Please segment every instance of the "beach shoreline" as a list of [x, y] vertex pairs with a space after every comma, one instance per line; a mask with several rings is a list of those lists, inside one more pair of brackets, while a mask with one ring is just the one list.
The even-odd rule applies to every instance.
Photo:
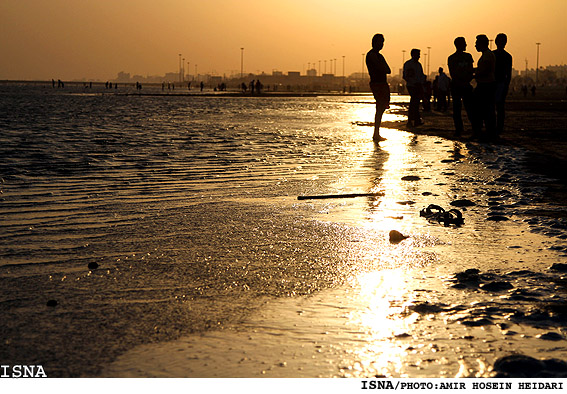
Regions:
[[[433, 202], [447, 206], [455, 194], [475, 196], [481, 206], [466, 213], [466, 223], [480, 223], [472, 235], [506, 227], [513, 220], [497, 225], [485, 221], [487, 210], [486, 184], [497, 192], [506, 188], [510, 194], [498, 197], [503, 213], [522, 209], [519, 190], [511, 180], [521, 172], [512, 148], [451, 140], [447, 115], [431, 114], [428, 127], [405, 132], [389, 131], [391, 138], [377, 147], [371, 141], [370, 127], [349, 124], [372, 117], [373, 104], [363, 96], [357, 103], [343, 100], [297, 100], [288, 108], [285, 100], [268, 100], [265, 107], [250, 107], [250, 99], [224, 124], [211, 123], [210, 118], [198, 118], [198, 112], [212, 113], [217, 100], [195, 110], [196, 124], [188, 123], [187, 102], [148, 97], [88, 97], [53, 94], [65, 103], [48, 112], [52, 117], [35, 118], [23, 131], [14, 131], [4, 154], [15, 164], [7, 165], [2, 200], [11, 219], [9, 233], [3, 234], [3, 253], [18, 264], [2, 267], [2, 296], [0, 308], [6, 319], [1, 332], [5, 342], [0, 354], [3, 364], [44, 364], [49, 377], [98, 376], [120, 355], [142, 344], [165, 343], [188, 334], [218, 333], [256, 317], [268, 300], [301, 300], [342, 286], [352, 277], [389, 266], [381, 251], [392, 252], [386, 237], [390, 227], [412, 226], [445, 237], [458, 237], [459, 232], [430, 225], [416, 214], [421, 207]], [[394, 193], [386, 201], [377, 196], [346, 201], [298, 202], [297, 195], [350, 191], [369, 191], [378, 186]], [[450, 248], [416, 235], [418, 253], [402, 252], [400, 264], [426, 264], [436, 256], [433, 247]], [[66, 120], [87, 102], [93, 104], [101, 125], [68, 124]], [[258, 124], [257, 110], [272, 113], [277, 105], [282, 106], [276, 120]], [[139, 109], [141, 101], [157, 110], [161, 118], [147, 120]], [[195, 176], [191, 170], [195, 157], [182, 155], [195, 151], [205, 164]], [[367, 224], [384, 221], [386, 228], [368, 229], [352, 223], [356, 218]], [[554, 183], [546, 179], [539, 184], [530, 177], [531, 186], [548, 192]], [[475, 169], [463, 182], [460, 177], [470, 161]], [[425, 162], [406, 162], [402, 152], [420, 161], [420, 152], [426, 154]], [[440, 266], [441, 274], [449, 276], [459, 268]], [[54, 145], [61, 149], [56, 158], [46, 155]], [[233, 172], [223, 184], [223, 174], [228, 165]], [[490, 269], [491, 260], [481, 261], [483, 272]], [[478, 267], [464, 258], [462, 268]], [[513, 169], [507, 184], [501, 173]], [[34, 123], [52, 119], [36, 131]], [[403, 174], [422, 181], [401, 181]], [[114, 98], [122, 105], [114, 116]], [[554, 245], [551, 239], [534, 253]], [[350, 112], [337, 119], [337, 108]], [[489, 158], [485, 168], [476, 155]], [[434, 135], [440, 138], [421, 138], [420, 133]], [[123, 108], [134, 108], [125, 118]], [[176, 105], [175, 112], [162, 104]], [[253, 179], [248, 185], [241, 178]], [[500, 149], [506, 156], [497, 158]]]

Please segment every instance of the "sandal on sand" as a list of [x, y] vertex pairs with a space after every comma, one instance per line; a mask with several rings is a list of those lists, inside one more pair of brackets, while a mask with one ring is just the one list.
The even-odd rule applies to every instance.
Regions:
[[426, 208], [425, 208], [420, 211], [420, 215], [421, 217], [430, 218], [441, 215], [441, 214], [445, 213], [445, 210], [441, 207], [437, 205], [431, 204]]
[[447, 212], [446, 212], [437, 220], [441, 223], [444, 223], [445, 226], [449, 226], [449, 225], [453, 224], [457, 226], [461, 225], [465, 222], [460, 211], [456, 209], [452, 209]]
[[453, 209], [446, 211], [440, 206], [434, 204], [430, 204], [427, 208], [422, 209], [420, 212], [420, 216], [426, 218], [431, 222], [435, 221], [439, 223], [443, 223], [445, 226], [454, 225], [458, 226], [463, 224], [464, 220], [461, 212], [457, 209]]

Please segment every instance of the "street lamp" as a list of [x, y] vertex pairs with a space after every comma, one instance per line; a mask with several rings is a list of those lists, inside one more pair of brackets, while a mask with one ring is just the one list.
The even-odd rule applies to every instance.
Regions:
[[244, 48], [240, 48], [241, 52], [241, 78], [243, 78], [243, 56]]
[[430, 51], [431, 47], [427, 47], [428, 51], [427, 61], [428, 59], [427, 68], [427, 73], [429, 77], [430, 71]]
[[342, 78], [343, 92], [346, 92], [346, 87], [345, 70], [345, 57], [343, 54], [342, 59], [343, 59], [342, 70]]
[[181, 63], [182, 61], [181, 56], [182, 58], [182, 54], [177, 55], [179, 56], [179, 81], [182, 82], [181, 74], [182, 72], [182, 63]]
[[536, 43], [537, 49], [536, 67], [536, 85], [538, 84], [539, 66], [539, 50], [541, 43]]
[[364, 65], [365, 55], [363, 52], [362, 56], [361, 69], [361, 80], [363, 83], [364, 79]]

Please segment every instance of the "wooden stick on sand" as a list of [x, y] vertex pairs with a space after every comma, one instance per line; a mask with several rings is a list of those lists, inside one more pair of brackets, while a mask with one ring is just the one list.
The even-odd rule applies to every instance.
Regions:
[[342, 194], [322, 195], [300, 196], [297, 197], [298, 200], [319, 199], [333, 199], [344, 198], [367, 197], [380, 197], [385, 195], [381, 192], [376, 193], [356, 193]]

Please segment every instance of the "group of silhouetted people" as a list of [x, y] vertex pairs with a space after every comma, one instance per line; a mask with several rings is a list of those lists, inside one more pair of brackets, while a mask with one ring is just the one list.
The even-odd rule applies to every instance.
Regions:
[[[512, 66], [512, 57], [505, 49], [507, 42], [507, 36], [502, 33], [497, 35], [495, 42], [497, 49], [492, 52], [489, 48], [489, 38], [485, 35], [477, 35], [475, 45], [476, 50], [482, 54], [477, 63], [477, 67], [473, 69], [476, 86], [469, 97], [463, 97], [462, 100], [473, 129], [473, 139], [492, 140], [498, 139], [504, 128], [505, 108], [505, 101], [511, 80]], [[460, 135], [463, 129], [457, 128], [457, 124], [462, 125], [462, 119], [460, 122], [460, 103], [456, 106], [454, 99], [453, 116], [455, 120], [456, 134]], [[457, 54], [464, 45], [466, 49], [466, 44], [461, 36], [462, 44], [457, 49]], [[484, 126], [485, 134], [481, 133]], [[466, 53], [463, 48], [461, 52]], [[467, 101], [469, 106], [467, 110]]]
[[[255, 93], [260, 94], [264, 86], [260, 81], [261, 80], [252, 80], [249, 85], [250, 93], [253, 94]], [[248, 89], [248, 87], [245, 82], [242, 82], [241, 87], [242, 93], [246, 93]]]
[[[464, 37], [457, 37], [454, 41], [456, 51], [448, 59], [448, 65], [451, 78], [445, 74], [443, 69], [439, 67], [439, 74], [434, 81], [434, 88], [438, 111], [446, 111], [448, 107], [447, 98], [451, 96], [453, 105], [453, 117], [456, 136], [461, 136], [464, 130], [461, 112], [463, 105], [472, 126], [473, 139], [484, 140], [497, 140], [504, 127], [505, 101], [511, 80], [512, 66], [512, 57], [505, 49], [507, 42], [507, 36], [501, 32], [495, 39], [497, 49], [493, 51], [489, 49], [489, 38], [483, 34], [476, 36], [475, 48], [481, 55], [475, 69], [473, 57], [466, 51], [466, 41]], [[389, 107], [390, 93], [386, 75], [392, 72], [380, 51], [384, 45], [384, 38], [382, 34], [375, 34], [372, 40], [372, 49], [366, 54], [366, 63], [370, 77], [370, 88], [376, 100], [375, 128], [373, 138], [376, 142], [382, 140], [379, 130], [383, 113]], [[403, 64], [403, 75], [410, 98], [408, 113], [408, 127], [423, 125], [420, 112], [420, 102], [429, 103], [431, 84], [427, 80], [420, 62], [421, 53], [419, 49], [411, 49], [411, 58]], [[473, 79], [477, 82], [474, 88], [471, 83]]]

